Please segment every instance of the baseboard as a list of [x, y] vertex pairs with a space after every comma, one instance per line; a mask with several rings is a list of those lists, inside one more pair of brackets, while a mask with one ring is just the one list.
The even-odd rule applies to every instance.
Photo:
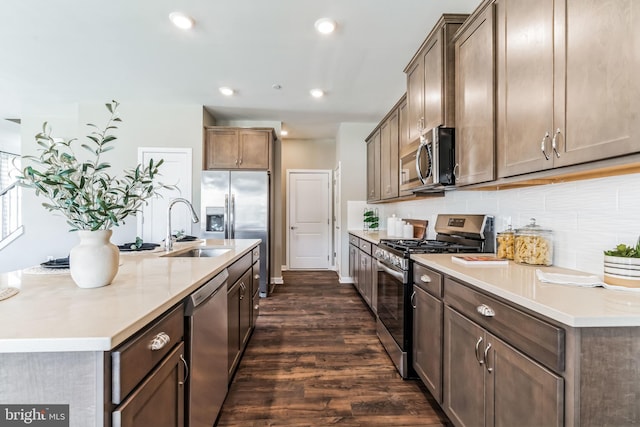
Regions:
[[344, 284], [353, 284], [354, 282], [353, 278], [349, 276], [339, 276], [339, 283]]

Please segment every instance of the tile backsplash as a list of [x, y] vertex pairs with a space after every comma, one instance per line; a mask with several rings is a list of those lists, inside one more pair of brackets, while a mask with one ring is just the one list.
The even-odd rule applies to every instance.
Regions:
[[[515, 229], [529, 223], [530, 218], [535, 218], [537, 224], [554, 231], [554, 265], [596, 274], [602, 276], [603, 251], [615, 247], [619, 242], [634, 246], [640, 234], [640, 173], [613, 177], [498, 191], [467, 191], [455, 190], [447, 192], [445, 197], [387, 204], [375, 204], [379, 209], [382, 229], [386, 226], [385, 218], [394, 214], [401, 218], [429, 219], [429, 238], [434, 238], [433, 224], [438, 213], [472, 213], [495, 215], [496, 231], [502, 231], [511, 223]], [[349, 203], [349, 228], [360, 229], [363, 224], [356, 224], [366, 203], [358, 202]], [[351, 208], [357, 209], [359, 215], [351, 215]]]

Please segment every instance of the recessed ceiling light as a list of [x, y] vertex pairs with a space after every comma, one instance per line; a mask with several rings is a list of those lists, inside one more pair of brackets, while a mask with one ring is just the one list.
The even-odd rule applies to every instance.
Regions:
[[309, 91], [311, 95], [316, 98], [320, 98], [324, 96], [324, 91], [320, 89], [313, 89]]
[[231, 96], [234, 94], [234, 90], [228, 87], [220, 87], [219, 89], [220, 93], [226, 96]]
[[328, 34], [333, 33], [336, 27], [336, 22], [333, 20], [329, 18], [323, 18], [319, 19], [315, 22], [315, 26], [316, 30], [322, 34]]
[[282, 137], [283, 135], [283, 137], [288, 135], [288, 131], [283, 129], [282, 128], [280, 133]]
[[180, 12], [172, 12], [169, 16], [170, 19], [175, 26], [181, 29], [187, 30], [192, 28], [194, 25], [194, 19]]
[[273, 89], [278, 90], [282, 89], [282, 85], [278, 84], [273, 84], [272, 87]]

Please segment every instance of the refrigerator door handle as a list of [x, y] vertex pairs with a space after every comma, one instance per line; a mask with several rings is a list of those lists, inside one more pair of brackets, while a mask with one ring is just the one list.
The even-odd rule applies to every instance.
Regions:
[[225, 197], [224, 218], [224, 236], [225, 240], [230, 238], [229, 231], [229, 195], [225, 193]]
[[231, 211], [230, 226], [230, 237], [231, 239], [235, 239], [235, 194], [231, 193], [231, 208], [230, 213]]

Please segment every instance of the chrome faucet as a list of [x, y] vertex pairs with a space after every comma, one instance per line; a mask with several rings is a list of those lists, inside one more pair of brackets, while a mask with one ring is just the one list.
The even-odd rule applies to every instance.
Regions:
[[167, 233], [164, 244], [165, 251], [171, 251], [173, 248], [173, 239], [171, 227], [171, 210], [174, 205], [179, 202], [185, 203], [191, 210], [192, 218], [193, 223], [198, 223], [199, 219], [191, 203], [187, 199], [181, 198], [175, 198], [170, 200], [168, 205], [167, 212]]

